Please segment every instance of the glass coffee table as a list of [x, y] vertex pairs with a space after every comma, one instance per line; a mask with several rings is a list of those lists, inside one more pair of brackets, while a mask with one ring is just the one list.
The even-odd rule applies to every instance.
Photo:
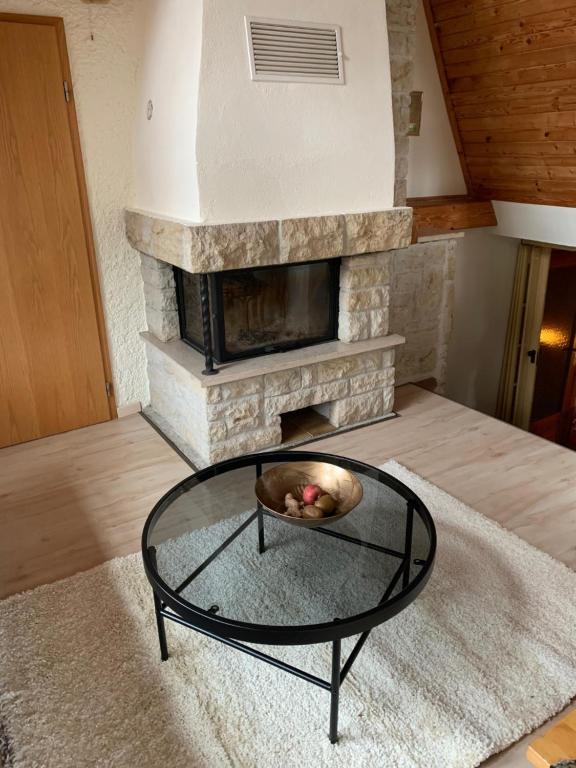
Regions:
[[[142, 541], [144, 568], [152, 587], [162, 662], [169, 658], [164, 622], [169, 619], [297, 676], [331, 693], [329, 740], [338, 741], [339, 690], [372, 629], [390, 619], [412, 603], [431, 576], [436, 548], [436, 533], [431, 514], [415, 493], [396, 478], [374, 467], [342, 457], [304, 451], [281, 451], [244, 456], [203, 469], [175, 486], [156, 505], [145, 523]], [[255, 498], [255, 480], [265, 472], [284, 463], [302, 462], [325, 462], [352, 472], [363, 486], [362, 500], [348, 515], [332, 524], [313, 528], [300, 528], [270, 514]], [[331, 680], [316, 677], [245, 643], [264, 645], [300, 645], [332, 643]], [[341, 658], [341, 640], [360, 635], [344, 664]]]

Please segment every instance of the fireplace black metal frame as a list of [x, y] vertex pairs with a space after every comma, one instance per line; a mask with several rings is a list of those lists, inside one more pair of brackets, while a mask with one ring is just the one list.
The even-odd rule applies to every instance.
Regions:
[[183, 282], [183, 270], [174, 267], [181, 337], [185, 343], [205, 355], [205, 364], [204, 375], [213, 375], [218, 372], [214, 362], [222, 363], [276, 353], [323, 343], [337, 339], [338, 331], [340, 258], [258, 267], [251, 267], [250, 271], [278, 270], [293, 267], [327, 264], [329, 268], [329, 331], [325, 336], [309, 337], [302, 341], [277, 343], [260, 347], [241, 353], [231, 353], [226, 349], [223, 287], [222, 276], [240, 274], [246, 270], [234, 270], [198, 275], [200, 282], [200, 296], [202, 312], [203, 342], [201, 346], [186, 333], [185, 300]]

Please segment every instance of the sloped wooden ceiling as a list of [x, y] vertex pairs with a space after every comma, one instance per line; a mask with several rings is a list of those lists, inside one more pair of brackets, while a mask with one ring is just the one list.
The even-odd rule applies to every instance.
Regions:
[[470, 194], [481, 198], [566, 206], [576, 206], [576, 0], [423, 0], [453, 129]]

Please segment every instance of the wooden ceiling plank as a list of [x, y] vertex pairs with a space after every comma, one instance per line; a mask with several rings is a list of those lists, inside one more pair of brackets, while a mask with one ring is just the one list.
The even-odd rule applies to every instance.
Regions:
[[[455, 50], [467, 50], [469, 46], [478, 46], [488, 43], [499, 41], [505, 41], [516, 36], [527, 35], [532, 35], [562, 27], [566, 24], [571, 24], [575, 17], [575, 7], [569, 7], [522, 17], [495, 23], [478, 28], [474, 28], [469, 31], [440, 36], [440, 44], [444, 53]], [[447, 56], [447, 61], [451, 60]]]
[[520, 124], [523, 130], [540, 129], [576, 128], [576, 111], [571, 111], [559, 111], [529, 114], [525, 114], [520, 118], [516, 115], [494, 115], [483, 117], [463, 118], [458, 121], [459, 128], [462, 132], [474, 130], [503, 131], [517, 131]]
[[555, 96], [576, 96], [576, 79], [565, 79], [548, 82], [523, 83], [505, 86], [500, 84], [492, 88], [476, 92], [451, 93], [451, 98], [455, 107], [483, 104], [487, 102], [494, 103], [508, 103], [514, 100]]
[[558, 157], [570, 162], [576, 162], [576, 141], [543, 141], [539, 142], [532, 142], [508, 143], [504, 142], [493, 144], [464, 144], [466, 155], [469, 160], [475, 157], [505, 157], [515, 159], [519, 157]]
[[503, 143], [546, 142], [568, 141], [572, 142], [576, 141], [576, 129], [564, 128], [558, 129], [534, 129], [510, 131], [481, 131], [462, 131], [461, 136], [464, 144], [484, 143], [491, 144]]
[[559, 22], [557, 27], [550, 27], [544, 31], [532, 33], [523, 32], [518, 35], [511, 35], [492, 42], [481, 44], [470, 44], [460, 49], [446, 50], [443, 46], [443, 57], [447, 66], [491, 58], [521, 53], [548, 50], [576, 43], [576, 12], [570, 25], [566, 20], [563, 24]]
[[576, 155], [576, 141], [553, 142], [547, 141], [546, 142], [492, 143], [473, 143], [464, 145], [467, 158], [471, 160], [475, 157], [510, 158], [515, 159], [519, 157], [553, 157], [564, 158], [570, 162]]
[[[515, 159], [518, 165], [514, 165], [514, 168], [528, 167], [533, 168], [537, 167], [542, 168], [561, 168], [574, 169], [576, 165], [576, 151], [572, 156], [565, 157], [540, 155], [536, 156], [522, 155], [515, 154]], [[506, 157], [490, 156], [469, 156], [468, 160], [471, 171], [479, 167], [497, 168], [501, 167], [509, 170], [511, 166], [510, 160]]]
[[445, 65], [446, 74], [449, 81], [454, 79], [489, 73], [506, 72], [513, 70], [523, 70], [556, 64], [567, 64], [576, 61], [576, 40], [570, 44], [558, 47], [542, 50], [533, 50], [517, 54], [503, 55], [498, 55], [480, 60], [471, 61], [450, 65]]
[[467, 172], [466, 180], [469, 194], [479, 197], [576, 206], [576, 0], [423, 0], [446, 103], [462, 166]]
[[455, 113], [460, 126], [464, 119], [503, 116], [515, 116], [518, 121], [518, 115], [528, 115], [545, 114], [555, 111], [560, 112], [576, 110], [576, 93], [572, 96], [559, 96], [552, 93], [549, 98], [545, 100], [540, 96], [538, 100], [522, 99], [492, 102], [488, 100], [483, 104], [475, 104], [455, 107]]
[[556, 167], [545, 167], [538, 165], [534, 166], [514, 164], [500, 165], [494, 165], [489, 161], [483, 165], [470, 165], [471, 174], [473, 179], [492, 180], [518, 179], [552, 181], [561, 180], [576, 182], [576, 158], [572, 166], [564, 165]]
[[484, 89], [492, 89], [500, 84], [506, 86], [535, 83], [543, 83], [576, 78], [576, 61], [567, 63], [537, 66], [526, 69], [511, 70], [449, 80], [449, 86], [452, 94], [472, 91], [477, 92]]
[[442, 21], [435, 17], [437, 32], [441, 40], [446, 36], [476, 30], [506, 21], [525, 18], [547, 11], [548, 12], [565, 8], [575, 8], [574, 0], [545, 0], [547, 5], [543, 6], [543, 0], [516, 0], [503, 6], [482, 10], [474, 9], [467, 15]]
[[433, 3], [433, 7], [435, 19], [440, 22], [462, 17], [475, 13], [484, 12], [497, 14], [508, 5], [514, 5], [518, 0], [447, 0], [447, 2], [439, 3]]

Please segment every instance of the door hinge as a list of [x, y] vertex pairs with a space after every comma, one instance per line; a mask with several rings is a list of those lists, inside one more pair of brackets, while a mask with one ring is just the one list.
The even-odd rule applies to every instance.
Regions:
[[63, 80], [63, 87], [65, 100], [68, 104], [71, 100], [72, 96], [72, 91], [67, 80]]
[[106, 390], [107, 397], [109, 397], [109, 398], [113, 396], [113, 386], [111, 382], [106, 382], [105, 386]]

